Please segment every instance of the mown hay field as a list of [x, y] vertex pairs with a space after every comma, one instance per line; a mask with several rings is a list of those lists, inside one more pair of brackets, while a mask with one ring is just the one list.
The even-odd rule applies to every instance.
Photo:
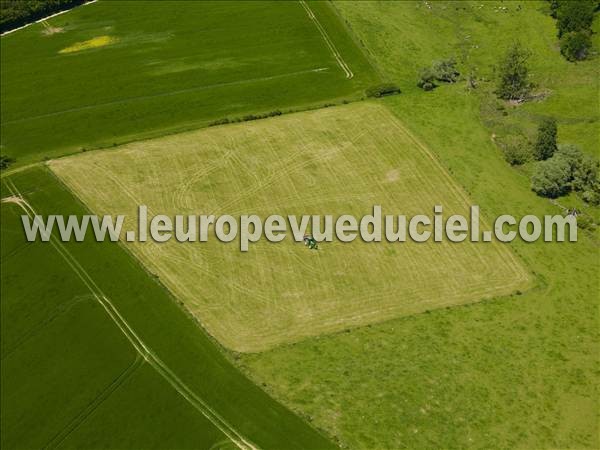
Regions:
[[[147, 205], [151, 214], [207, 214], [256, 215], [352, 214], [358, 217], [371, 212], [373, 205], [381, 205], [385, 214], [433, 214], [434, 205], [443, 205], [446, 217], [453, 213], [468, 214], [470, 204], [467, 196], [429, 153], [388, 110], [375, 103], [364, 103], [295, 114], [256, 122], [224, 126], [129, 144], [118, 149], [55, 160], [49, 166], [96, 214], [127, 214], [125, 229], [136, 230], [138, 205]], [[247, 352], [260, 351], [313, 336], [438, 308], [474, 302], [528, 288], [531, 279], [521, 263], [506, 246], [496, 243], [414, 243], [366, 243], [358, 239], [351, 243], [322, 243], [318, 251], [310, 251], [289, 237], [276, 245], [263, 239], [242, 254], [238, 242], [221, 243], [212, 235], [208, 242], [198, 243], [128, 243], [129, 248], [189, 309], [212, 335], [232, 350]], [[100, 182], [89, 183], [90, 173]]]

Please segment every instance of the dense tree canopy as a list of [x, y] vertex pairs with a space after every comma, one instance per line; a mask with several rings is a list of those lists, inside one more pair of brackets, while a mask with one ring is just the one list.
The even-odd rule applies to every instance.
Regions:
[[595, 2], [590, 0], [563, 0], [558, 3], [556, 11], [558, 33], [559, 37], [566, 33], [590, 29], [593, 21], [594, 13], [596, 6]]
[[545, 197], [555, 198], [565, 194], [569, 191], [569, 183], [571, 174], [568, 162], [563, 159], [557, 158], [552, 158], [545, 161], [540, 161], [536, 166], [532, 178], [532, 189], [538, 194]]

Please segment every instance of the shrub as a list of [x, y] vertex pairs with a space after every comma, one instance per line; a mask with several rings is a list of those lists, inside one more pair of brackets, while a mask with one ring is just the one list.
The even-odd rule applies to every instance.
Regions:
[[593, 21], [595, 5], [593, 1], [589, 0], [560, 0], [556, 11], [558, 35], [560, 37], [567, 33], [590, 29]]
[[584, 155], [576, 145], [561, 145], [552, 158], [537, 163], [532, 180], [532, 189], [540, 195], [554, 198], [571, 190], [579, 192], [584, 201], [594, 205], [600, 204], [600, 180], [598, 176], [600, 172], [600, 162], [594, 156]]
[[583, 200], [588, 203], [592, 205], [596, 206], [600, 205], [600, 190], [586, 190], [581, 195]]
[[565, 194], [569, 191], [570, 185], [571, 171], [568, 162], [563, 159], [557, 158], [552, 158], [547, 160], [537, 163], [532, 178], [532, 190], [541, 196], [555, 198]]
[[0, 169], [2, 169], [3, 170], [8, 168], [11, 164], [15, 162], [15, 159], [9, 156], [5, 155], [1, 155], [0, 158]]
[[437, 86], [436, 81], [439, 82], [453, 83], [457, 81], [460, 74], [456, 68], [456, 62], [454, 58], [450, 58], [443, 60], [435, 61], [432, 66], [423, 68], [420, 72], [417, 86], [427, 91], [433, 90]]
[[509, 135], [497, 141], [500, 147], [501, 147], [505, 158], [508, 163], [512, 165], [520, 165], [532, 159], [532, 154], [531, 145], [524, 136]]
[[228, 118], [221, 118], [223, 119], [218, 119], [213, 121], [209, 123], [209, 126], [215, 126], [222, 125], [230, 123], [230, 119]]
[[581, 214], [577, 216], [577, 224], [578, 228], [585, 229], [591, 231], [595, 231], [597, 227], [596, 223], [593, 220], [590, 216]]
[[498, 71], [498, 77], [496, 94], [501, 98], [505, 100], [514, 100], [521, 101], [525, 99], [531, 90], [532, 86], [529, 80], [528, 67], [527, 63], [530, 56], [530, 52], [524, 48], [517, 42], [511, 46], [499, 62]]
[[529, 148], [525, 146], [519, 145], [509, 146], [503, 149], [505, 159], [509, 164], [514, 165], [521, 165], [525, 163], [531, 159], [531, 153]]
[[435, 83], [436, 78], [433, 69], [429, 67], [425, 67], [420, 71], [419, 80], [416, 85], [426, 91], [430, 91], [434, 89], [437, 85]]
[[563, 160], [568, 163], [571, 174], [572, 177], [581, 164], [583, 159], [583, 154], [577, 146], [570, 144], [559, 145], [557, 153], [556, 151], [555, 158]]
[[551, 118], [543, 120], [539, 126], [536, 141], [534, 147], [534, 151], [536, 159], [541, 160], [545, 160], [552, 157], [557, 149], [557, 130], [556, 121]]
[[214, 126], [227, 124], [232, 123], [236, 123], [246, 121], [250, 121], [272, 117], [279, 116], [284, 113], [280, 110], [274, 110], [267, 113], [261, 114], [249, 114], [242, 117], [238, 117], [230, 119], [231, 118], [223, 118], [215, 120], [209, 123], [208, 126]]
[[393, 95], [401, 93], [400, 87], [390, 83], [386, 84], [382, 84], [368, 88], [365, 92], [367, 97], [372, 97], [379, 98], [384, 96]]
[[576, 190], [583, 191], [592, 189], [600, 183], [598, 176], [600, 171], [600, 162], [591, 156], [587, 155], [581, 158], [580, 162], [573, 172], [573, 188]]
[[582, 192], [581, 197], [582, 195], [583, 200], [592, 205], [600, 205], [600, 181], [599, 177], [600, 169], [600, 162], [592, 156], [587, 155], [582, 157], [579, 163], [573, 172], [573, 177], [572, 186], [574, 190]]
[[582, 30], [578, 31], [569, 32], [563, 35], [560, 40], [560, 47], [561, 53], [568, 61], [578, 61], [586, 59], [592, 44], [589, 31]]
[[439, 81], [452, 83], [456, 82], [460, 74], [456, 68], [456, 62], [454, 58], [450, 58], [448, 59], [434, 62], [432, 68], [435, 78]]

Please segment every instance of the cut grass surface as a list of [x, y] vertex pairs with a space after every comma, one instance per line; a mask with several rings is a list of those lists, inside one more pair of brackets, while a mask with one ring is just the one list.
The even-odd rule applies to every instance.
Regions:
[[[273, 400], [238, 372], [215, 345], [169, 295], [118, 243], [96, 243], [92, 238], [80, 243], [25, 243], [17, 204], [2, 202], [2, 282], [1, 286], [2, 390], [1, 443], [3, 448], [36, 448], [61, 446], [68, 448], [173, 448], [250, 447], [244, 442], [251, 442], [261, 448], [329, 448], [331, 443]], [[37, 168], [2, 178], [2, 197], [13, 196], [18, 192], [38, 214], [60, 213], [81, 215], [87, 212], [56, 178], [47, 169]]]
[[[127, 214], [125, 229], [136, 229], [138, 205], [147, 205], [151, 214], [257, 214], [264, 218], [272, 214], [324, 214], [361, 216], [372, 212], [373, 205], [380, 204], [384, 213], [413, 215], [433, 212], [434, 205], [442, 204], [447, 215], [458, 213], [468, 216], [469, 200], [420, 143], [384, 108], [373, 103], [356, 104], [290, 115], [248, 124], [232, 125], [130, 144], [120, 149], [86, 154], [52, 161], [50, 166], [96, 214]], [[239, 252], [239, 242], [220, 243], [213, 234], [207, 243], [152, 242], [127, 244], [146, 267], [160, 278], [219, 341], [235, 351], [258, 351], [313, 336], [436, 308], [467, 303], [528, 288], [531, 280], [524, 268], [506, 246], [496, 243], [366, 243], [358, 239], [351, 243], [322, 243], [318, 252], [307, 251], [303, 244], [294, 242], [290, 234], [282, 243], [272, 244], [264, 239], [252, 245], [248, 253]], [[95, 173], [102, 182], [89, 184], [89, 173]]]
[[[205, 125], [216, 119], [242, 117], [248, 114], [300, 108], [359, 97], [367, 86], [379, 80], [361, 51], [348, 36], [341, 22], [325, 2], [312, 2], [307, 6], [297, 2], [145, 2], [101, 1], [20, 30], [1, 39], [1, 152], [16, 158], [19, 165], [63, 154]], [[47, 34], [47, 26], [63, 29], [60, 33]], [[341, 62], [352, 71], [350, 79]]]

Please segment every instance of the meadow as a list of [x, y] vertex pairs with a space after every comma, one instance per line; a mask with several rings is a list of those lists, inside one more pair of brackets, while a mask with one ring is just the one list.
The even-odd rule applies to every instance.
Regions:
[[[282, 347], [262, 354], [243, 355], [241, 362], [257, 382], [267, 384], [272, 394], [325, 430], [344, 448], [598, 448], [600, 323], [598, 315], [599, 269], [598, 241], [596, 235], [580, 230], [579, 242], [570, 245], [514, 242], [510, 246], [536, 275], [539, 286], [521, 295], [507, 296], [480, 303], [439, 310]], [[377, 64], [405, 93], [382, 102], [433, 152], [475, 203], [490, 214], [558, 214], [562, 209], [531, 192], [527, 168], [516, 169], [508, 165], [490, 137], [505, 125], [535, 126], [542, 117], [553, 116], [558, 119], [559, 141], [578, 144], [587, 152], [598, 155], [598, 59], [574, 64], [565, 62], [558, 51], [553, 20], [547, 16], [547, 2], [429, 2], [431, 9], [422, 2], [338, 2], [334, 3]], [[506, 108], [508, 115], [488, 115], [494, 63], [516, 37], [532, 50], [532, 77], [540, 87], [552, 90], [546, 100]], [[455, 55], [464, 74], [473, 66], [483, 73], [477, 89], [469, 91], [464, 81], [425, 92], [416, 87], [419, 67]]]
[[100, 2], [76, 8], [69, 12], [2, 37], [1, 42], [1, 151], [23, 165], [51, 157], [207, 125], [216, 120], [310, 107], [362, 96], [365, 88], [378, 81], [378, 77], [356, 45], [349, 37], [334, 11], [326, 3], [280, 2]]
[[[458, 62], [463, 78], [474, 76], [477, 86], [471, 93], [479, 98], [479, 119], [498, 139], [506, 135], [522, 133], [532, 139], [542, 117], [552, 117], [557, 120], [560, 142], [577, 144], [585, 151], [599, 156], [600, 114], [597, 102], [592, 101], [597, 95], [600, 88], [600, 68], [595, 57], [588, 61], [573, 63], [562, 58], [559, 52], [555, 20], [549, 16], [549, 4], [543, 1], [519, 2], [485, 2], [467, 1], [461, 2], [443, 1], [430, 8], [423, 2], [407, 2], [402, 8], [392, 2], [334, 2], [335, 8], [344, 18], [384, 76], [396, 82], [406, 94], [423, 93], [416, 85], [420, 69], [431, 65], [433, 61], [454, 57]], [[528, 65], [536, 99], [517, 106], [498, 101], [493, 93], [495, 86], [495, 71], [499, 58], [511, 44], [518, 41], [530, 52]], [[596, 19], [593, 27], [596, 33], [592, 36], [596, 49], [600, 44], [600, 21]], [[436, 95], [431, 93], [416, 97], [425, 100]]]
[[[375, 103], [361, 103], [300, 113], [248, 123], [211, 128], [127, 145], [114, 150], [89, 153], [52, 161], [49, 166], [90, 209], [100, 214], [126, 214], [126, 229], [136, 229], [138, 205], [146, 205], [151, 215], [202, 214], [255, 214], [264, 218], [272, 214], [323, 214], [360, 216], [372, 212], [373, 205], [380, 204], [385, 214], [432, 214], [434, 205], [443, 205], [446, 214], [469, 214], [470, 202], [462, 191], [389, 111]], [[224, 245], [213, 236], [207, 242], [182, 244], [175, 241], [126, 243], [149, 270], [165, 283], [218, 341], [237, 352], [262, 351], [284, 343], [437, 308], [468, 303], [529, 288], [532, 279], [517, 258], [502, 243], [407, 243], [323, 242], [315, 253], [290, 238], [276, 244], [263, 239], [242, 254], [236, 241]], [[86, 180], [92, 172], [102, 181], [92, 185]]]
[[149, 275], [119, 243], [98, 243], [91, 239], [81, 242], [25, 242], [20, 216], [26, 210], [40, 214], [60, 213], [81, 215], [87, 212], [71, 193], [45, 168], [35, 168], [2, 178], [2, 216], [1, 389], [2, 393], [1, 442], [3, 448], [149, 448], [315, 448], [329, 448], [329, 442], [245, 378], [228, 360], [221, 350], [179, 306], [164, 287]]

